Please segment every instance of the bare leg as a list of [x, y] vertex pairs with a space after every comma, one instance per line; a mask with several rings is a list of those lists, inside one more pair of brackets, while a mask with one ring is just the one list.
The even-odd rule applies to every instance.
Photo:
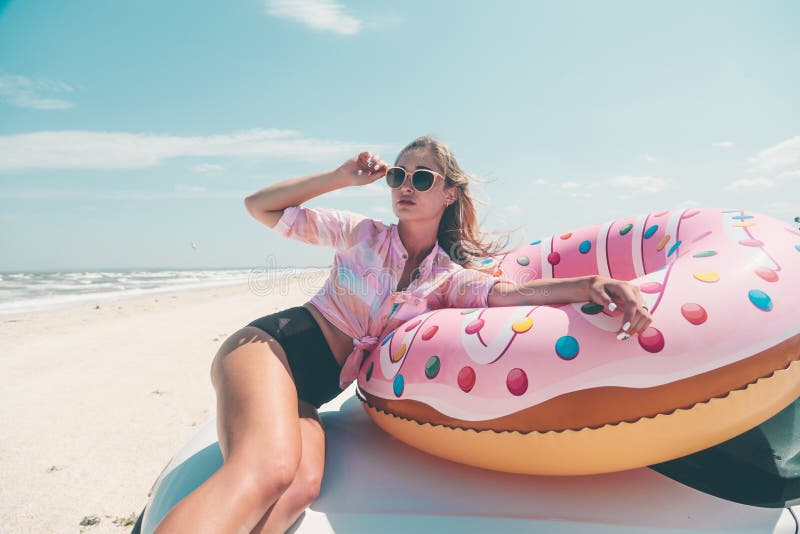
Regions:
[[302, 438], [302, 451], [301, 462], [294, 480], [289, 487], [278, 500], [267, 512], [253, 530], [251, 534], [283, 533], [290, 528], [304, 511], [318, 497], [324, 470], [325, 454], [325, 436], [323, 427], [317, 411], [314, 406], [304, 401], [299, 401], [300, 426]]
[[231, 335], [221, 346], [212, 364], [211, 377], [217, 393], [217, 418], [219, 442], [225, 461], [217, 472], [172, 508], [157, 527], [156, 534], [177, 533], [249, 533], [294, 480], [301, 457], [301, 439], [296, 390], [283, 349], [269, 334], [257, 328], [247, 326]]

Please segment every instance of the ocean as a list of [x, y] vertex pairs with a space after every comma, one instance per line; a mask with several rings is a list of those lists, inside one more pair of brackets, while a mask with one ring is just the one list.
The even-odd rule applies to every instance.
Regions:
[[314, 278], [324, 275], [328, 269], [319, 267], [287, 267], [283, 268], [218, 269], [200, 270], [185, 269], [159, 270], [138, 269], [134, 270], [34, 272], [18, 272], [0, 273], [0, 315], [21, 312], [68, 306], [89, 302], [109, 301], [130, 296], [161, 293], [170, 291], [248, 283], [255, 288], [263, 288], [286, 274], [308, 275]]

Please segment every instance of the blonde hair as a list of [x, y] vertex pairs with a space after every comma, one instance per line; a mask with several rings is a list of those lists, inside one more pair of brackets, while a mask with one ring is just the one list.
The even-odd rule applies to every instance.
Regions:
[[498, 234], [502, 232], [481, 232], [474, 203], [488, 204], [472, 195], [469, 190], [470, 182], [484, 182], [465, 172], [458, 163], [455, 156], [446, 143], [428, 134], [415, 139], [403, 148], [396, 157], [395, 164], [406, 151], [417, 149], [428, 149], [444, 173], [446, 186], [457, 186], [457, 199], [445, 209], [440, 221], [437, 236], [440, 245], [448, 254], [453, 261], [464, 267], [484, 271], [494, 270], [482, 264], [480, 260], [507, 252], [503, 250], [509, 241], [509, 232], [505, 232], [505, 243], [501, 245], [499, 241], [487, 238], [488, 234]]

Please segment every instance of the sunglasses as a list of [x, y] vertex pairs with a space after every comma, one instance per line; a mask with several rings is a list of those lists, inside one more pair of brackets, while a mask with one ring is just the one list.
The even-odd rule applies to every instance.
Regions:
[[[414, 189], [421, 192], [429, 190], [435, 182], [436, 176], [444, 176], [436, 172], [424, 169], [418, 169], [411, 176], [411, 182]], [[399, 188], [405, 181], [406, 175], [408, 174], [406, 170], [400, 167], [390, 167], [385, 174], [386, 181], [390, 188]]]

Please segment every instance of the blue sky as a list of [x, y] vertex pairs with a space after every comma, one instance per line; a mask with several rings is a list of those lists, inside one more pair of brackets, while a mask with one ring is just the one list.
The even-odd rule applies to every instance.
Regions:
[[[401, 147], [419, 135], [432, 134], [448, 143], [464, 168], [485, 181], [472, 192], [489, 203], [479, 207], [485, 230], [515, 229], [514, 244], [633, 214], [695, 206], [742, 208], [789, 220], [800, 214], [800, 2], [704, 2], [354, 1], [343, 0], [192, 2], [79, 0], [75, 2], [0, 0], [0, 271], [114, 268], [308, 266], [330, 265], [333, 250], [285, 240], [246, 214], [243, 197], [278, 180], [333, 169], [362, 150], [372, 150], [391, 163]], [[369, 187], [347, 188], [310, 200], [307, 205], [349, 209], [394, 223], [389, 191], [381, 180]]]

